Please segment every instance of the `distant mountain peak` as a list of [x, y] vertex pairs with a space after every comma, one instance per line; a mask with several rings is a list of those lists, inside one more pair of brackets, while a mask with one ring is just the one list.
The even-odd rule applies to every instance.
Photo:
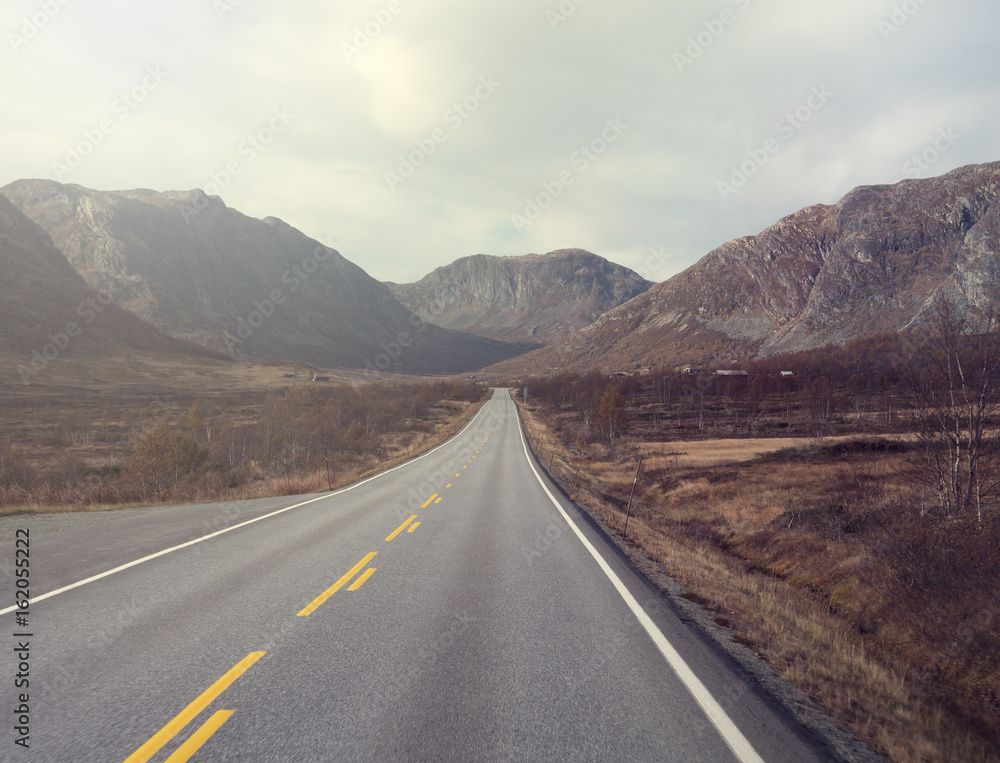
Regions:
[[172, 338], [112, 303], [90, 287], [57, 248], [48, 234], [19, 210], [5, 197], [0, 195], [0, 286], [0, 356], [4, 356], [5, 379], [10, 377], [9, 371], [16, 367], [18, 382], [29, 384], [56, 359], [82, 361], [107, 352], [171, 353], [180, 356], [220, 359], [224, 357], [203, 347]]
[[536, 345], [504, 343], [449, 331], [422, 322], [400, 305], [387, 288], [335, 251], [310, 238], [278, 218], [257, 219], [246, 216], [200, 190], [159, 192], [146, 190], [104, 192], [42, 180], [20, 180], [0, 191], [49, 234], [90, 287], [167, 333], [241, 358], [280, 358], [325, 367], [343, 366], [409, 373], [444, 373], [473, 370], [531, 349]]
[[599, 318], [592, 326], [500, 367], [503, 372], [546, 371], [552, 367], [586, 369], [595, 366], [615, 368], [718, 362], [793, 352], [879, 333], [904, 330], [919, 322], [934, 294], [945, 293], [974, 306], [982, 300], [987, 284], [997, 284], [1000, 273], [1000, 162], [962, 167], [938, 177], [854, 188], [834, 205], [812, 205], [782, 219], [757, 234], [728, 241], [689, 268]]
[[588, 325], [605, 312], [642, 293], [652, 285], [630, 270], [582, 249], [563, 249], [547, 253], [515, 256], [471, 255], [436, 269], [419, 281], [411, 284], [388, 284], [396, 297], [411, 310], [429, 322], [487, 337], [526, 341], [550, 341]]

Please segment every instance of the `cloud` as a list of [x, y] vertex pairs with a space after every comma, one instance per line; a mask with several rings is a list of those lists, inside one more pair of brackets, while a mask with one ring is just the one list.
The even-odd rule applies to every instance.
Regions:
[[[479, 5], [449, 0], [373, 0], [345, 5], [292, 0], [279, 6], [247, 0], [183, 0], [164, 6], [70, 0], [16, 52], [8, 37], [0, 58], [8, 74], [3, 123], [8, 178], [55, 177], [53, 166], [104, 119], [114, 119], [114, 129], [64, 181], [102, 189], [146, 187], [164, 190], [204, 187], [233, 160], [241, 167], [221, 192], [226, 203], [252, 216], [278, 216], [312, 236], [334, 241], [343, 254], [379, 278], [408, 281], [461, 256], [479, 252], [511, 255], [579, 245], [638, 269], [657, 251], [664, 251], [656, 277], [665, 279], [732, 236], [757, 232], [783, 215], [815, 202], [832, 202], [858, 184], [902, 180], [906, 162], [949, 126], [962, 136], [928, 168], [933, 175], [967, 163], [1000, 160], [998, 50], [993, 38], [1000, 10], [973, 0], [911, 2], [849, 0], [835, 5], [817, 0], [720, 0], [679, 3], [520, 0]], [[140, 83], [148, 66], [162, 66], [170, 76], [122, 121], [113, 109], [114, 100]], [[781, 145], [736, 193], [723, 198], [717, 186], [770, 139]], [[566, 171], [573, 179], [537, 220], [519, 231], [511, 219]], [[573, 155], [599, 137], [607, 119], [626, 122], [628, 130], [583, 171]], [[251, 159], [239, 148], [265, 128], [274, 109], [287, 109], [296, 119]], [[437, 132], [443, 138], [404, 182], [392, 187], [385, 177]], [[817, 86], [835, 94], [789, 135], [781, 121], [803, 107]], [[481, 76], [503, 84], [455, 124], [455, 106], [474, 96]], [[16, 35], [39, 7], [37, 0], [15, 0], [7, 31]]]

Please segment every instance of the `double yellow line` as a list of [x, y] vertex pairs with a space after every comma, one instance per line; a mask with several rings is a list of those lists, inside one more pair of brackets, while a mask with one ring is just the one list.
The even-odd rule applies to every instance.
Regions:
[[[297, 616], [308, 616], [345, 585], [376, 556], [378, 552], [371, 552], [353, 567], [332, 586], [325, 591], [300, 612]], [[348, 589], [355, 592], [375, 572], [377, 568], [370, 568]]]
[[418, 515], [414, 514], [404, 522], [386, 538], [386, 542], [390, 542], [394, 539], [401, 533], [416, 519]]
[[[169, 743], [247, 670], [265, 655], [264, 650], [250, 653], [130, 756], [123, 763], [146, 763]], [[234, 710], [217, 710], [195, 732], [168, 757], [166, 763], [185, 763], [235, 714]], [[297, 616], [308, 616], [356, 576], [378, 553], [371, 552], [355, 565], [333, 585], [325, 591], [300, 612]], [[412, 533], [421, 523], [415, 521], [418, 515], [414, 514], [405, 521], [385, 539], [389, 543], [405, 530]], [[368, 568], [349, 586], [348, 591], [356, 591], [376, 572], [376, 568]], [[425, 509], [432, 503], [439, 503], [443, 500], [439, 493], [434, 493], [420, 508]]]
[[[251, 653], [230, 670], [127, 759], [124, 763], [146, 763], [245, 672], [267, 653], [260, 651]], [[236, 711], [220, 710], [215, 713], [181, 746], [167, 759], [166, 763], [186, 763], [204, 744]]]
[[[326, 601], [355, 577], [378, 553], [373, 551], [366, 556], [329, 588], [298, 613], [298, 616], [309, 616]], [[419, 526], [420, 522], [414, 522], [418, 515], [414, 514], [405, 521], [386, 538], [386, 542], [391, 542], [405, 530], [412, 532]], [[347, 590], [356, 591], [376, 572], [377, 568], [368, 568]], [[427, 500], [422, 508], [424, 508], [437, 498], [438, 494], [436, 493]]]
[[[251, 653], [222, 677], [129, 757], [124, 763], [146, 763], [174, 738], [184, 728], [267, 652], [259, 651]], [[236, 711], [220, 710], [215, 713], [183, 744], [167, 759], [166, 763], [186, 763]], [[297, 616], [308, 616], [351, 580], [376, 556], [378, 552], [371, 552], [335, 583], [300, 612]], [[347, 590], [357, 591], [377, 568], [368, 568]], [[415, 519], [415, 514], [395, 534], [400, 532]]]

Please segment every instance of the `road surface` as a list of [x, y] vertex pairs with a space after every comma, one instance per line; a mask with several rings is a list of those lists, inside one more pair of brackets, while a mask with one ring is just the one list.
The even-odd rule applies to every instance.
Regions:
[[[331, 494], [118, 512], [58, 530], [60, 519], [22, 517], [18, 526], [28, 530], [31, 603], [22, 627], [10, 606], [3, 610], [3, 705], [8, 713], [0, 760], [57, 762], [158, 761], [519, 760], [822, 761], [822, 752], [724, 657], [678, 619], [668, 603], [544, 478], [528, 451], [510, 394], [499, 389], [463, 432], [433, 452], [357, 485]], [[6, 539], [1, 583], [15, 601], [15, 540]], [[17, 672], [27, 672], [28, 688], [14, 688]]]

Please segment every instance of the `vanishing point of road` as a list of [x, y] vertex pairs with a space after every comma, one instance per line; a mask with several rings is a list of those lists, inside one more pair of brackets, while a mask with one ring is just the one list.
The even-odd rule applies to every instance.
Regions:
[[[394, 760], [807, 761], [824, 759], [819, 749], [724, 656], [678, 618], [666, 597], [644, 579], [542, 472], [529, 452], [510, 393], [499, 389], [458, 436], [421, 457], [343, 490], [328, 494], [106, 513], [60, 529], [59, 518], [21, 517], [18, 524], [31, 531], [30, 689], [15, 689], [16, 649], [3, 649], [4, 708], [14, 711], [20, 690], [30, 695], [30, 749], [15, 745], [13, 730], [0, 743], [0, 760], [53, 763], [272, 762]], [[10, 606], [0, 611], [7, 635], [19, 632]], [[13, 598], [13, 575], [0, 576]]]

